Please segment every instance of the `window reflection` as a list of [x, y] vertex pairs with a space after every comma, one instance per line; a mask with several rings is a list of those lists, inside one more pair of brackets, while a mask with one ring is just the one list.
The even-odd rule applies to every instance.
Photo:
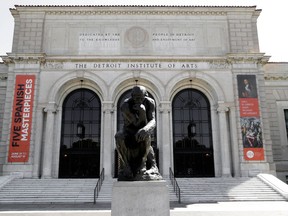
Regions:
[[[172, 103], [173, 131], [174, 166], [174, 172], [176, 177], [207, 177], [214, 176], [214, 168], [213, 149], [211, 125], [210, 108], [210, 104], [206, 96], [198, 90], [192, 89], [187, 89], [178, 93], [175, 97]], [[191, 135], [191, 127], [192, 123], [194, 127], [193, 130], [195, 134]]]
[[98, 177], [99, 173], [100, 155], [100, 136], [101, 114], [101, 103], [97, 95], [90, 90], [81, 88], [70, 93], [65, 99], [63, 103], [62, 114], [61, 146], [60, 151], [59, 177], [91, 178]]

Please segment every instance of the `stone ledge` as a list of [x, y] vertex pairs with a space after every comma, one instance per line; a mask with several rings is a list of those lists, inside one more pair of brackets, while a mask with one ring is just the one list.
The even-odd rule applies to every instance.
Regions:
[[283, 182], [274, 176], [270, 174], [258, 174], [257, 177], [261, 179], [261, 180], [267, 184], [279, 193], [287, 200], [288, 200], [288, 185]]

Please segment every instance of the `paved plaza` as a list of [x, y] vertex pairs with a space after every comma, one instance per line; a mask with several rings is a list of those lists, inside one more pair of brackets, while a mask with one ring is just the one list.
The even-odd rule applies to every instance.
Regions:
[[[186, 216], [190, 215], [197, 216], [241, 216], [245, 215], [262, 216], [288, 216], [288, 202], [270, 202], [228, 202], [206, 203], [181, 204], [175, 203], [170, 203], [170, 216]], [[3, 216], [19, 216], [17, 215], [34, 216], [43, 215], [64, 216], [68, 215], [73, 216], [109, 216], [111, 215], [111, 203], [105, 203], [98, 204], [86, 203], [84, 204], [15, 204], [0, 204], [0, 215]]]

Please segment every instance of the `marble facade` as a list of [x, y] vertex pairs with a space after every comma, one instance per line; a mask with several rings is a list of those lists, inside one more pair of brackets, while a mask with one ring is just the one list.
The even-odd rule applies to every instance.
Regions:
[[[101, 122], [101, 146], [100, 167], [105, 168], [107, 177], [113, 177], [116, 124], [117, 120], [117, 102], [123, 93], [135, 86], [135, 80], [146, 88], [153, 96], [157, 105], [157, 140], [159, 151], [160, 170], [163, 176], [169, 176], [169, 167], [173, 167], [172, 99], [180, 91], [191, 87], [200, 91], [208, 98], [211, 106], [211, 122], [213, 142], [215, 177], [254, 176], [260, 173], [279, 174], [282, 180], [288, 172], [287, 132], [284, 128], [283, 109], [288, 109], [287, 80], [288, 64], [269, 63], [269, 57], [260, 52], [256, 24], [261, 11], [253, 7], [128, 7], [52, 6], [16, 6], [11, 12], [15, 20], [15, 27], [12, 52], [3, 57], [4, 63], [0, 65], [1, 79], [1, 99], [6, 102], [1, 104], [1, 123], [0, 170], [3, 175], [18, 173], [27, 178], [58, 178], [61, 129], [62, 105], [65, 98], [69, 93], [81, 87], [89, 89], [98, 95], [102, 103]], [[28, 163], [12, 163], [7, 161], [8, 154], [15, 76], [19, 74], [36, 75], [35, 98], [29, 156]], [[260, 161], [244, 161], [237, 88], [237, 78], [238, 74], [255, 75], [257, 79], [259, 106], [261, 117], [265, 159]]]

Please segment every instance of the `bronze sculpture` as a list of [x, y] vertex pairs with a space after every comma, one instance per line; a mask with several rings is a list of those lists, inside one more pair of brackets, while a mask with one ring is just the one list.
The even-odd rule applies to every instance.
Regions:
[[[124, 120], [124, 125], [122, 129], [115, 134], [117, 150], [122, 163], [122, 167], [119, 171], [118, 176], [118, 181], [130, 181], [153, 180], [158, 180], [162, 179], [156, 164], [155, 155], [152, 147], [151, 146], [151, 134], [156, 127], [155, 112], [155, 101], [151, 98], [148, 95], [145, 87], [141, 86], [135, 86], [132, 90], [131, 96], [125, 100], [121, 106], [121, 110]], [[150, 166], [147, 166], [148, 162]]]

